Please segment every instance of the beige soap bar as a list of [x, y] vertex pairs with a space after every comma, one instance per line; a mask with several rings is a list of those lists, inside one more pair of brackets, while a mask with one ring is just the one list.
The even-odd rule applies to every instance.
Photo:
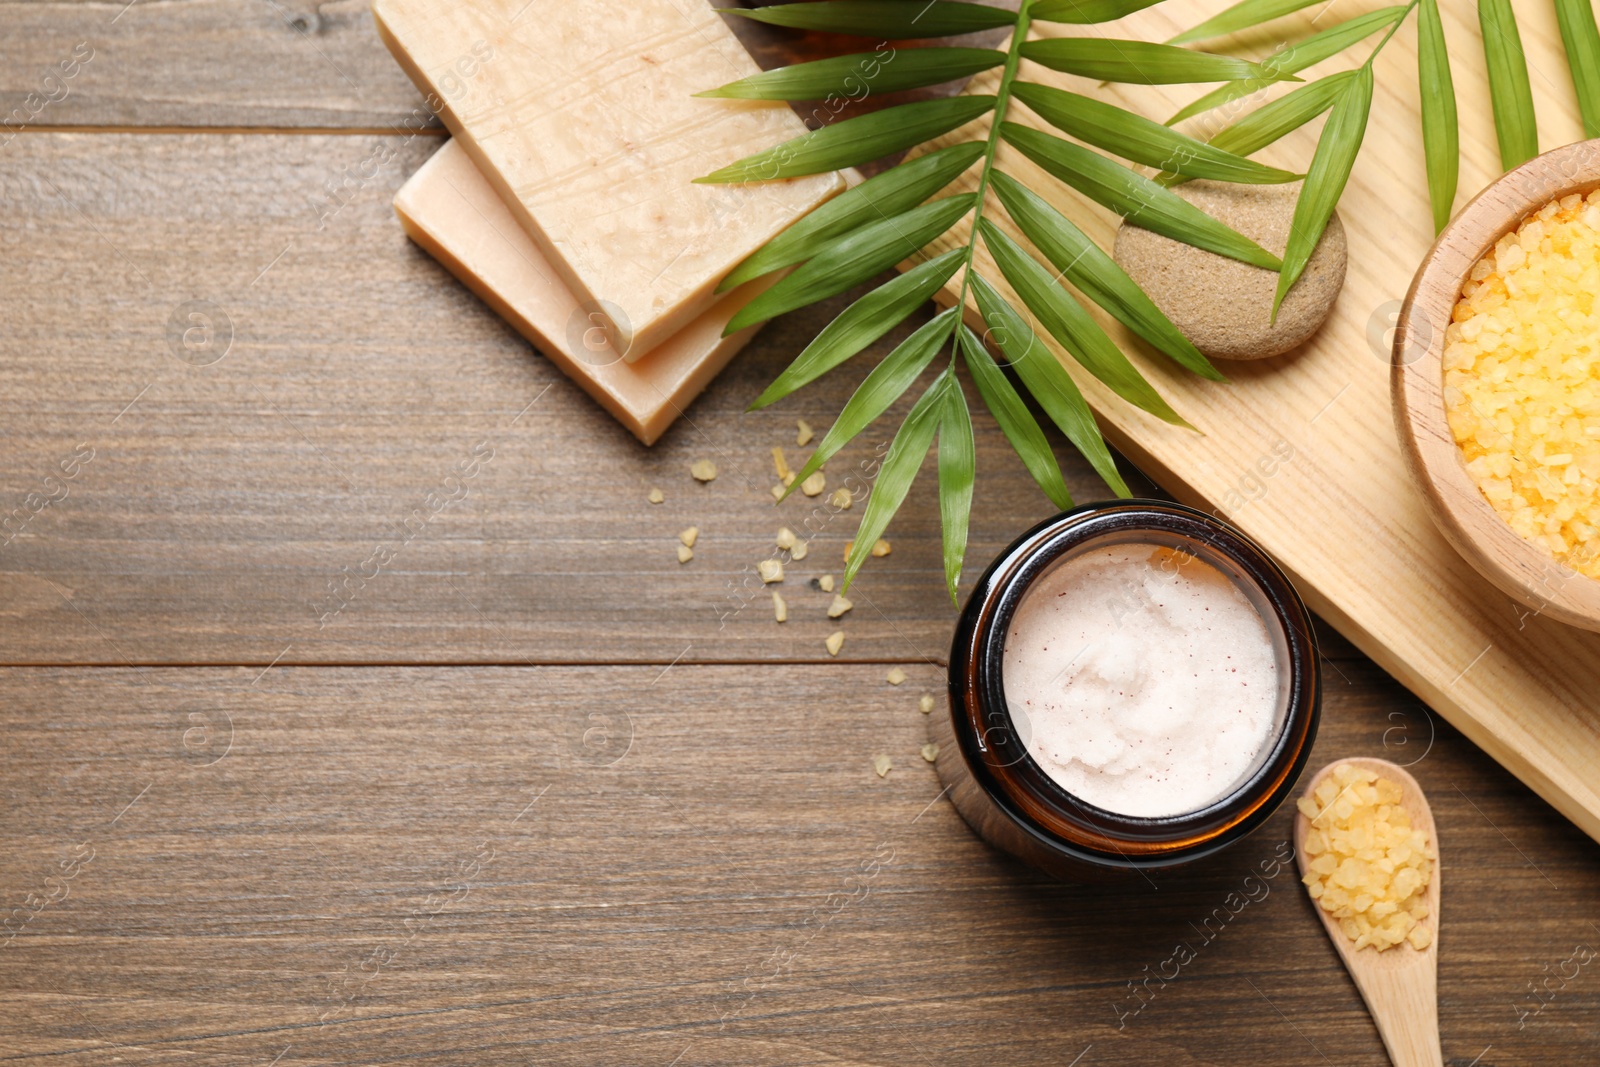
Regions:
[[393, 204], [408, 234], [521, 333], [646, 445], [652, 444], [759, 328], [754, 326], [724, 339], [720, 334], [732, 315], [772, 281], [761, 278], [729, 293], [661, 345], [643, 362], [625, 363], [527, 235], [516, 224], [511, 213], [456, 140], [450, 140], [420, 168], [398, 191]]
[[374, 0], [373, 15], [392, 52], [583, 305], [599, 314], [616, 347], [631, 361], [648, 353], [711, 306], [717, 282], [749, 253], [845, 186], [836, 173], [748, 186], [693, 185], [693, 178], [806, 131], [800, 119], [783, 103], [695, 99], [691, 95], [760, 70], [707, 0], [630, 0], [616, 5], [565, 0]]

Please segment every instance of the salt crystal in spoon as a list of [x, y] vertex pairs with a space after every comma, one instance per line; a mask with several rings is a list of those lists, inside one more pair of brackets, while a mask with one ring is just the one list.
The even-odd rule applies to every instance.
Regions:
[[[1438, 863], [1438, 843], [1432, 812], [1416, 780], [1400, 766], [1385, 760], [1353, 757], [1326, 766], [1311, 779], [1305, 794], [1320, 811], [1325, 806], [1316, 800], [1316, 791], [1342, 764], [1369, 771], [1398, 785], [1401, 791], [1400, 804], [1410, 816], [1412, 829], [1424, 832], [1434, 857], [1425, 891], [1426, 915], [1417, 922], [1427, 940], [1420, 950], [1407, 940], [1381, 951], [1370, 945], [1359, 947], [1319, 901], [1312, 901], [1318, 916], [1367, 1005], [1394, 1067], [1443, 1067], [1438, 1022], [1437, 987], [1437, 958], [1441, 872]], [[1296, 815], [1294, 834], [1295, 851], [1302, 878], [1314, 859], [1306, 854], [1306, 839], [1314, 827], [1304, 811]]]

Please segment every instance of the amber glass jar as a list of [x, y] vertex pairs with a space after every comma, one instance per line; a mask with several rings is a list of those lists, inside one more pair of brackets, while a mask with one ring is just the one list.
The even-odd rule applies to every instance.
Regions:
[[[1028, 531], [997, 558], [980, 579], [957, 625], [949, 667], [950, 716], [934, 716], [929, 728], [939, 747], [937, 770], [959, 812], [981, 837], [1037, 867], [1068, 880], [1099, 880], [1187, 863], [1215, 853], [1254, 830], [1289, 796], [1308, 756], [1319, 717], [1320, 689], [1317, 648], [1309, 614], [1286, 576], [1265, 552], [1229, 524], [1188, 507], [1160, 501], [1135, 499], [1079, 507]], [[1012, 724], [1003, 689], [1003, 651], [1010, 620], [1032, 584], [1068, 558], [1095, 548], [1128, 543], [1149, 545], [1196, 557], [1229, 577], [1260, 614], [1273, 647], [1279, 685], [1273, 726], [1251, 769], [1226, 794], [1201, 809], [1172, 816], [1147, 818], [1116, 813], [1087, 803], [1069, 794], [1036, 763]]]

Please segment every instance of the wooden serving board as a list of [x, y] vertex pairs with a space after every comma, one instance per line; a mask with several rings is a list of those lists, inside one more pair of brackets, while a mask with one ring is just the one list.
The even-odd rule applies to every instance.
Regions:
[[[1198, 433], [1170, 427], [1122, 402], [1067, 361], [1116, 445], [1177, 497], [1234, 521], [1279, 559], [1317, 612], [1587, 833], [1600, 840], [1600, 637], [1536, 616], [1481, 579], [1437, 532], [1403, 462], [1389, 407], [1389, 331], [1415, 269], [1433, 240], [1420, 137], [1414, 16], [1375, 62], [1377, 89], [1364, 147], [1339, 209], [1350, 241], [1348, 279], [1330, 320], [1302, 350], [1271, 361], [1222, 365], [1231, 382], [1218, 385], [1178, 372], [1106, 317], [1102, 320]], [[1462, 171], [1458, 208], [1500, 173], [1475, 4], [1453, 1], [1442, 6], [1461, 116]], [[1548, 4], [1517, 5], [1544, 151], [1582, 138], [1576, 103], [1552, 10]], [[1194, 87], [1104, 86], [1025, 63], [1024, 77], [1113, 100], [1161, 121], [1203, 91]], [[1043, 173], [1016, 152], [1002, 148], [1001, 165], [1054, 203], [1106, 248], [1114, 237], [1116, 218]], [[1171, 0], [1118, 23], [1084, 30], [1113, 37], [1162, 40], [1225, 7], [1223, 0]], [[1378, 6], [1335, 1], [1210, 48], [1263, 57], [1293, 32], [1293, 39]], [[1302, 171], [1310, 159], [1321, 120], [1259, 154], [1262, 161]], [[1354, 67], [1379, 39], [1377, 35], [1305, 76]], [[1224, 121], [1203, 115], [1183, 128], [1196, 136], [1209, 137]], [[996, 282], [1001, 276], [980, 249], [978, 268]], [[1080, 28], [1042, 25], [1038, 34], [1076, 34]], [[972, 92], [993, 91], [993, 76], [969, 86]], [[992, 204], [990, 217], [1009, 227], [1002, 208]], [[954, 230], [934, 252], [966, 237]]]

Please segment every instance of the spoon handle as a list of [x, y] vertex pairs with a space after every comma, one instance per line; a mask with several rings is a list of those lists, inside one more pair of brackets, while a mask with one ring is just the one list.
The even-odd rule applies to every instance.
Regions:
[[1394, 1067], [1444, 1067], [1439, 1032], [1435, 973], [1432, 966], [1370, 972], [1359, 986]]

